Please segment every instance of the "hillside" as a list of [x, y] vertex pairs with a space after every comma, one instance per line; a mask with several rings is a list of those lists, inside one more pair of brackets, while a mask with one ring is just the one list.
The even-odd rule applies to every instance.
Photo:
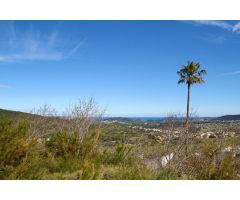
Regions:
[[31, 115], [31, 114], [23, 112], [8, 110], [4, 109], [0, 109], [0, 117], [7, 117], [13, 119], [11, 118], [15, 118], [21, 116], [27, 116]]
[[219, 117], [214, 120], [224, 121], [239, 120], [240, 120], [240, 115], [226, 115]]

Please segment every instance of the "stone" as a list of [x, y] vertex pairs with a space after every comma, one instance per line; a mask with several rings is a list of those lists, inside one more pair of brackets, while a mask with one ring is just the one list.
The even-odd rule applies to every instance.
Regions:
[[162, 156], [161, 161], [161, 163], [162, 167], [166, 167], [171, 160], [173, 159], [174, 155], [174, 153], [171, 153], [165, 156]]

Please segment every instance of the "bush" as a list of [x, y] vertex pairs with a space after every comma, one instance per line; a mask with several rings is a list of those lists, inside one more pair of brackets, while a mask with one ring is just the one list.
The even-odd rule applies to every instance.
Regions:
[[105, 150], [102, 154], [101, 159], [103, 163], [108, 164], [114, 165], [126, 163], [125, 162], [130, 159], [129, 158], [131, 152], [133, 148], [132, 146], [127, 146], [122, 144], [118, 144], [113, 151]]
[[[103, 131], [98, 125], [90, 126], [87, 134], [81, 135], [77, 132], [58, 131], [49, 136], [33, 137], [29, 130], [29, 122], [25, 119], [10, 121], [4, 118], [0, 120], [0, 179], [85, 179], [89, 180], [96, 179], [125, 180], [144, 180], [157, 179], [161, 180], [178, 179], [236, 179], [240, 163], [238, 159], [233, 156], [232, 152], [225, 153], [221, 152], [223, 144], [217, 140], [205, 140], [204, 143], [192, 143], [189, 147], [189, 155], [177, 154], [168, 167], [155, 169], [149, 169], [144, 163], [144, 159], [136, 156], [140, 153], [133, 150], [133, 146], [120, 144], [115, 147], [104, 146], [101, 140]], [[151, 157], [155, 158], [159, 157], [164, 149], [162, 145], [154, 146], [146, 145], [147, 151], [142, 150], [145, 158]]]
[[177, 174], [174, 170], [169, 167], [168, 167], [166, 168], [165, 168], [158, 174], [157, 179], [160, 180], [174, 180], [179, 179], [178, 175]]
[[83, 159], [86, 157], [90, 156], [90, 157], [97, 153], [98, 150], [99, 140], [101, 136], [101, 131], [96, 129], [94, 129], [90, 131], [88, 135], [86, 135], [82, 138], [76, 133], [73, 134], [58, 132], [57, 133], [52, 135], [46, 142], [46, 147], [48, 148], [49, 152], [53, 154], [56, 157], [64, 157], [62, 158], [74, 157]]
[[6, 119], [2, 119], [0, 122], [0, 175], [1, 179], [3, 179], [8, 178], [8, 177], [14, 170], [28, 159], [34, 156], [36, 152], [35, 149], [37, 149], [36, 146], [37, 142], [34, 140], [30, 140], [28, 137], [28, 124], [26, 120], [23, 120], [17, 123], [15, 122], [10, 121]]
[[222, 144], [217, 141], [207, 140], [199, 149], [199, 153], [197, 154], [193, 153], [186, 158], [179, 169], [179, 173], [181, 174], [185, 174], [186, 175], [188, 179], [209, 180], [231, 179], [235, 179], [237, 178], [236, 173], [236, 160], [233, 159], [233, 154], [232, 152], [224, 153], [221, 151], [221, 145]]
[[109, 166], [105, 166], [103, 172], [103, 179], [106, 180], [149, 180], [156, 179], [156, 173], [154, 173], [154, 171], [148, 169], [143, 165], [139, 163], [135, 162], [130, 165], [121, 165]]
[[78, 172], [74, 179], [80, 178], [81, 179], [93, 179], [97, 178], [97, 175], [100, 170], [100, 164], [99, 160], [100, 154], [98, 146], [101, 133], [100, 129], [92, 128], [88, 135], [81, 138], [76, 134], [71, 134], [58, 132], [49, 138], [32, 138], [29, 134], [29, 124], [27, 120], [22, 120], [18, 122], [10, 121], [6, 119], [2, 119], [0, 122], [0, 179], [65, 179], [70, 174], [78, 171]]

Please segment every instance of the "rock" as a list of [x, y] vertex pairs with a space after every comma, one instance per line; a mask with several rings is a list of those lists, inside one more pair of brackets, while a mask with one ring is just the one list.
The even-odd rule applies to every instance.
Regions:
[[217, 135], [213, 134], [209, 134], [208, 137], [209, 138], [217, 138]]
[[155, 140], [156, 140], [157, 144], [158, 142], [159, 144], [163, 142], [163, 138], [161, 136], [157, 136]]
[[174, 131], [174, 134], [180, 134], [180, 131]]
[[205, 137], [206, 139], [206, 133], [202, 133], [200, 136], [200, 138], [204, 139]]
[[223, 136], [226, 137], [235, 137], [236, 133], [235, 135], [235, 132], [227, 132], [223, 133]]
[[193, 154], [198, 157], [199, 156], [202, 154], [196, 152], [196, 153]]
[[235, 147], [237, 148], [234, 148], [234, 157], [239, 157], [240, 155], [240, 148], [239, 147]]
[[161, 159], [161, 163], [162, 167], [166, 167], [171, 160], [173, 159], [174, 155], [174, 153], [169, 154], [167, 155], [162, 157]]
[[217, 138], [217, 135], [213, 132], [205, 132], [207, 133], [202, 133], [200, 137], [203, 139], [206, 138]]
[[42, 139], [40, 138], [38, 138], [37, 141], [38, 143], [42, 143]]
[[235, 132], [228, 132], [228, 135], [231, 137], [235, 137]]
[[233, 148], [229, 146], [225, 148], [221, 151], [224, 153], [232, 152], [233, 150]]
[[146, 161], [145, 162], [145, 163], [147, 167], [148, 168], [154, 170], [155, 170], [159, 169], [160, 165], [159, 161], [155, 159], [150, 159]]
[[227, 153], [232, 152], [234, 157], [239, 157], [240, 155], [240, 147], [234, 147], [234, 148], [230, 146], [227, 147], [222, 150], [222, 153]]
[[174, 140], [178, 140], [180, 138], [179, 135], [175, 135], [173, 136]]

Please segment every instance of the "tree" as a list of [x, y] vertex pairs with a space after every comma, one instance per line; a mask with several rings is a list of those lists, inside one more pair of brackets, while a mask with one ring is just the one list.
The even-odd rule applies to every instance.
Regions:
[[191, 85], [195, 84], [199, 84], [204, 83], [204, 79], [201, 76], [206, 74], [206, 70], [202, 69], [200, 69], [201, 65], [200, 63], [196, 63], [192, 61], [188, 61], [187, 65], [183, 66], [183, 68], [178, 71], [177, 74], [178, 74], [180, 78], [177, 84], [186, 83], [188, 88], [187, 101], [187, 109], [186, 120], [186, 124], [188, 124], [189, 119], [189, 115], [190, 97], [190, 93]]

